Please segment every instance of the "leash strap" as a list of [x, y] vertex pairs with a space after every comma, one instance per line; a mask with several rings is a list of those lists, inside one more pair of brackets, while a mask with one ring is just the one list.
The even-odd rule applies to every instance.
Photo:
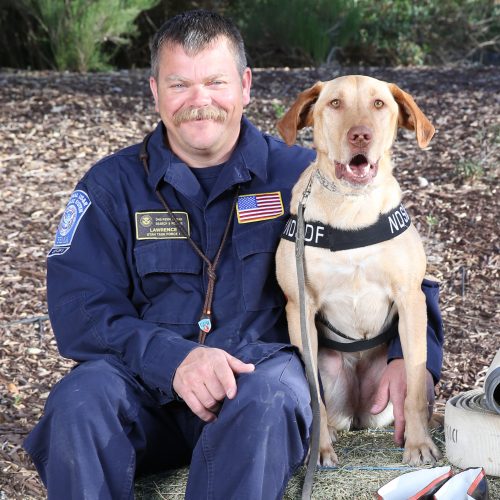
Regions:
[[312, 175], [304, 192], [302, 200], [298, 205], [297, 218], [297, 236], [295, 244], [296, 262], [298, 285], [299, 291], [301, 336], [303, 351], [303, 357], [311, 398], [311, 405], [313, 417], [310, 441], [310, 449], [309, 458], [302, 490], [302, 500], [310, 500], [311, 496], [314, 479], [314, 474], [319, 455], [320, 417], [319, 389], [317, 383], [317, 367], [314, 366], [312, 354], [311, 341], [307, 331], [307, 324], [305, 308], [305, 282], [304, 259], [304, 213], [305, 202], [310, 192], [312, 180]]
[[398, 335], [398, 316], [396, 315], [390, 324], [379, 334], [372, 338], [364, 340], [356, 340], [346, 336], [340, 332], [325, 318], [318, 314], [315, 319], [316, 325], [320, 324], [324, 326], [334, 333], [344, 338], [352, 340], [351, 342], [339, 342], [324, 336], [324, 335], [318, 337], [319, 345], [338, 351], [345, 352], [357, 352], [367, 350], [387, 342]]

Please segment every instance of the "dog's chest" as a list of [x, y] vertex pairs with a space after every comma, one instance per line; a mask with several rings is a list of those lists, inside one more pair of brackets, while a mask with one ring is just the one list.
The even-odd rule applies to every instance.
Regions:
[[314, 292], [319, 307], [328, 320], [341, 331], [348, 335], [361, 338], [368, 338], [377, 334], [386, 320], [389, 308], [392, 303], [390, 288], [385, 278], [382, 264], [383, 250], [380, 246], [375, 245], [370, 247], [360, 248], [342, 252], [332, 252], [324, 249], [306, 248], [307, 276], [308, 285]]

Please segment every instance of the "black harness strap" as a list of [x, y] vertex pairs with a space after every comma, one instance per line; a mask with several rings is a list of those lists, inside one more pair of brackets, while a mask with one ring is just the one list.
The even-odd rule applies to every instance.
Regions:
[[[380, 215], [377, 221], [373, 224], [369, 226], [354, 230], [345, 230], [333, 227], [318, 221], [306, 221], [305, 226], [305, 236], [304, 234], [305, 245], [328, 249], [331, 251], [339, 251], [363, 247], [383, 242], [396, 237], [401, 234], [409, 228], [411, 224], [410, 217], [402, 204], [388, 212]], [[296, 238], [297, 226], [297, 216], [291, 215], [285, 226], [281, 238], [294, 242]]]
[[326, 337], [323, 335], [319, 335], [318, 341], [320, 346], [343, 352], [357, 352], [373, 348], [389, 341], [398, 335], [398, 316], [396, 315], [388, 326], [378, 335], [369, 339], [363, 340], [355, 340], [338, 331], [330, 322], [319, 314], [317, 314], [315, 320], [317, 328], [319, 323], [324, 326], [334, 333], [344, 338], [352, 340], [351, 342], [339, 342]]

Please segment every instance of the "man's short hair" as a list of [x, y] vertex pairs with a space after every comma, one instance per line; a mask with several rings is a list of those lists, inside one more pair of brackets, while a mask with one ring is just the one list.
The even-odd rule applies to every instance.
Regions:
[[200, 9], [182, 13], [166, 21], [156, 33], [151, 43], [151, 75], [157, 79], [159, 71], [159, 58], [162, 48], [167, 45], [181, 45], [187, 54], [195, 55], [207, 47], [217, 38], [226, 37], [229, 41], [229, 46], [234, 54], [239, 74], [243, 75], [247, 63], [243, 39], [237, 27], [230, 19], [226, 18], [215, 12]]

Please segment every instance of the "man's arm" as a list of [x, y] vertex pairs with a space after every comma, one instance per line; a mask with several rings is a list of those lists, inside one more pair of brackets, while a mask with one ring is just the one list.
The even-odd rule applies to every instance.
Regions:
[[[394, 418], [394, 439], [398, 444], [402, 445], [404, 441], [405, 422], [404, 417], [404, 402], [406, 395], [406, 375], [401, 344], [398, 336], [389, 344], [388, 364], [382, 375], [371, 412], [377, 414], [384, 410], [390, 400], [393, 404]], [[427, 329], [427, 394], [429, 418], [432, 414], [434, 401], [434, 385], [440, 380], [443, 355], [442, 349], [444, 338], [441, 314], [439, 308], [439, 283], [425, 279], [421, 286], [426, 298], [428, 320]]]
[[131, 220], [120, 220], [121, 215], [113, 210], [113, 197], [96, 183], [83, 182], [76, 187], [82, 192], [82, 200], [89, 203], [85, 211], [75, 214], [75, 207], [68, 207], [65, 213], [66, 221], [59, 226], [57, 241], [70, 244], [55, 247], [48, 258], [47, 287], [49, 313], [60, 352], [64, 356], [79, 361], [105, 358], [111, 356], [119, 359], [149, 387], [163, 403], [175, 397], [172, 387], [175, 371], [188, 354], [199, 345], [158, 324], [141, 319], [138, 310], [139, 306], [147, 306], [147, 298], [142, 294], [135, 271], [133, 260], [127, 248], [127, 235], [132, 232]]
[[[441, 372], [443, 357], [443, 349], [444, 337], [442, 319], [439, 307], [439, 283], [425, 278], [421, 287], [426, 299], [427, 317], [427, 369], [432, 375], [435, 385], [441, 377]], [[402, 346], [398, 336], [390, 342], [388, 352], [388, 362], [403, 357]]]

